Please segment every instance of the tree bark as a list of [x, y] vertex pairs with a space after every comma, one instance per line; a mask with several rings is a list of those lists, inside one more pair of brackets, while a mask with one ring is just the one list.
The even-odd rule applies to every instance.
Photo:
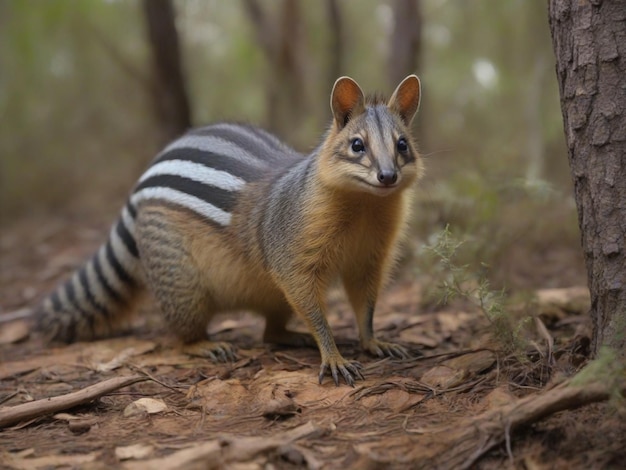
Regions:
[[569, 153], [569, 162], [574, 185], [578, 216], [591, 296], [591, 315], [593, 322], [593, 349], [596, 354], [604, 344], [614, 348], [622, 358], [626, 356], [626, 104], [626, 4], [620, 0], [549, 0], [549, 15], [565, 132]]
[[178, 136], [191, 126], [191, 113], [183, 74], [178, 33], [176, 29], [174, 8], [171, 0], [143, 0], [143, 9], [147, 26], [149, 42], [152, 50], [153, 68], [154, 72], [153, 101], [156, 115], [164, 141], [168, 141]]

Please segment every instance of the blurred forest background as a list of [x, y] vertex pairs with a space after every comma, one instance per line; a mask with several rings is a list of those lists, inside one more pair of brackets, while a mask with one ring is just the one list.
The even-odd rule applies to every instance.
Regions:
[[[181, 0], [173, 2], [182, 74], [170, 73], [177, 66], [155, 60], [155, 56], [176, 57], [176, 43], [167, 31], [166, 1], [114, 0], [0, 0], [0, 224], [7, 231], [23, 217], [97, 217], [111, 223], [137, 177], [163, 144], [187, 123], [198, 125], [220, 120], [248, 121], [271, 130], [304, 153], [316, 145], [330, 118], [329, 92], [336, 77], [350, 74], [367, 91], [379, 90], [390, 93], [404, 75], [415, 72], [422, 78], [423, 102], [415, 126], [428, 171], [417, 193], [413, 248], [448, 226], [455, 236], [466, 241], [462, 261], [485, 270], [495, 286], [512, 288], [557, 287], [585, 281], [566, 152], [545, 2], [522, 0], [487, 2], [456, 0], [321, 1]], [[187, 101], [189, 107], [175, 105]]]

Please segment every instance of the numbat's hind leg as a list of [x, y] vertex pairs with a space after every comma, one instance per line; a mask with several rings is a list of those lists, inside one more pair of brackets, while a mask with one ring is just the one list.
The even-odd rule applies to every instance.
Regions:
[[291, 309], [285, 304], [285, 308], [279, 311], [266, 314], [266, 324], [263, 338], [264, 342], [269, 343], [277, 344], [285, 346], [306, 347], [316, 347], [316, 342], [311, 334], [292, 331], [287, 329], [286, 325], [293, 314]]
[[234, 347], [228, 343], [208, 341], [206, 332], [207, 326], [215, 311], [211, 295], [201, 281], [200, 271], [194, 259], [187, 248], [184, 233], [184, 226], [175, 220], [178, 214], [168, 208], [161, 206], [142, 207], [138, 215], [136, 228], [140, 255], [145, 268], [148, 287], [154, 295], [172, 332], [185, 343], [183, 351], [191, 355], [209, 358], [215, 361], [233, 360], [236, 356]]

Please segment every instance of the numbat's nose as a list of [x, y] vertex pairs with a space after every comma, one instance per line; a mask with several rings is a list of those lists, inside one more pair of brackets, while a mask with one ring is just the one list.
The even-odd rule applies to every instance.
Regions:
[[377, 178], [379, 182], [386, 186], [389, 186], [395, 184], [397, 180], [397, 173], [394, 171], [384, 170], [382, 170], [378, 172]]

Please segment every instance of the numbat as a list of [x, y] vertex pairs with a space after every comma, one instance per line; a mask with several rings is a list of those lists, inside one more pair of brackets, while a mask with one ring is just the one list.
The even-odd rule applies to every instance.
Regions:
[[[222, 123], [190, 131], [163, 150], [138, 181], [106, 243], [73, 276], [42, 301], [37, 311], [38, 327], [52, 339], [66, 341], [85, 340], [106, 335], [130, 312], [133, 301], [145, 287], [154, 295], [170, 329], [185, 343], [185, 352], [221, 361], [236, 357], [234, 349], [229, 343], [208, 341], [207, 324], [217, 312], [251, 310], [266, 317], [264, 341], [289, 345], [317, 345], [321, 354], [320, 383], [328, 371], [338, 386], [340, 373], [349, 386], [362, 376], [359, 363], [347, 360], [339, 353], [326, 318], [325, 298], [329, 284], [338, 278], [342, 281], [357, 318], [361, 346], [375, 356], [409, 357], [404, 347], [376, 339], [373, 330], [373, 316], [378, 294], [388, 277], [409, 215], [413, 184], [422, 174], [422, 164], [409, 128], [420, 102], [420, 80], [413, 74], [402, 81], [387, 102], [366, 98], [358, 84], [348, 76], [337, 79], [331, 94], [332, 123], [319, 146], [308, 156], [301, 155], [261, 129], [244, 125]], [[304, 320], [311, 335], [289, 331], [285, 326], [294, 312]]]

